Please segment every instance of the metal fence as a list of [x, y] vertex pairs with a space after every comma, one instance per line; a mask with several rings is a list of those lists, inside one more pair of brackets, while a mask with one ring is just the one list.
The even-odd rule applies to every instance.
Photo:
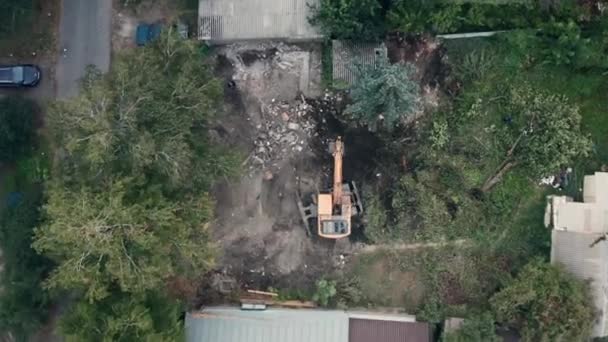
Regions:
[[332, 40], [332, 67], [333, 81], [342, 82], [347, 85], [351, 85], [356, 81], [357, 75], [357, 65], [375, 65], [376, 59], [382, 55], [386, 56], [386, 46], [378, 43], [364, 43], [352, 41], [348, 41]]

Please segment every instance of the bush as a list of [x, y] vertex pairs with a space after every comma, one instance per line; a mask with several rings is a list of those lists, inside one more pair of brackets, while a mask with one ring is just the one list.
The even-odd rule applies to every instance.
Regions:
[[561, 269], [537, 258], [525, 266], [515, 279], [506, 287], [492, 297], [490, 302], [495, 313], [498, 321], [515, 327], [519, 329], [524, 341], [582, 341], [589, 337], [595, 314], [594, 307], [588, 285]]
[[373, 41], [377, 40], [383, 36], [385, 32], [382, 11], [382, 6], [378, 0], [321, 0], [319, 5], [312, 7], [313, 16], [309, 19], [312, 25], [318, 25], [323, 34], [334, 39], [353, 39], [367, 41]]
[[461, 327], [457, 331], [450, 333], [444, 335], [442, 341], [445, 342], [496, 342], [503, 341], [495, 334], [495, 324], [494, 319], [491, 313], [485, 313], [465, 319]]
[[363, 298], [363, 293], [361, 289], [359, 279], [356, 277], [350, 277], [348, 278], [343, 278], [338, 281], [336, 287], [336, 295], [338, 307], [347, 308], [348, 306], [355, 305], [359, 304]]
[[48, 312], [49, 300], [41, 284], [51, 268], [49, 260], [35, 253], [31, 246], [34, 227], [38, 225], [40, 216], [39, 209], [42, 198], [41, 191], [33, 191], [26, 194], [24, 199], [19, 203], [5, 209], [0, 218], [0, 249], [3, 253], [4, 269], [0, 276], [0, 325], [0, 331], [10, 331], [20, 340], [26, 340], [27, 336], [46, 320]]
[[65, 336], [67, 341], [115, 341], [119, 342], [140, 341], [149, 341], [168, 342], [184, 340], [183, 331], [183, 323], [180, 318], [182, 314], [182, 307], [179, 303], [153, 292], [142, 295], [135, 295], [115, 292], [110, 296], [101, 301], [94, 303], [83, 301], [71, 307], [60, 322], [60, 330]]
[[38, 108], [32, 101], [19, 97], [7, 97], [0, 100], [0, 162], [12, 162], [31, 151], [35, 135], [34, 118]]
[[323, 279], [316, 282], [316, 291], [311, 299], [316, 302], [321, 306], [325, 307], [330, 305], [330, 302], [337, 292], [336, 289], [336, 282]]

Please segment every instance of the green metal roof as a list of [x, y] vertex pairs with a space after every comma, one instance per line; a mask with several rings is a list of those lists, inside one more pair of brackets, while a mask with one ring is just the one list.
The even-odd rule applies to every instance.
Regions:
[[187, 342], [309, 342], [348, 342], [349, 324], [349, 315], [344, 311], [272, 309], [261, 311], [245, 311], [238, 308], [222, 307], [205, 308], [199, 312], [189, 313], [186, 317], [186, 328]]

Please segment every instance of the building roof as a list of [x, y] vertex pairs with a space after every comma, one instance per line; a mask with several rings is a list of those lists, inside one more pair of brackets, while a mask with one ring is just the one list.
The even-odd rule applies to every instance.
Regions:
[[571, 198], [564, 196], [554, 196], [549, 198], [547, 213], [553, 228], [552, 235], [551, 263], [560, 264], [579, 279], [589, 280], [591, 287], [595, 305], [599, 313], [598, 319], [594, 327], [593, 336], [595, 337], [608, 335], [608, 295], [604, 289], [608, 288], [608, 241], [601, 242], [594, 244], [598, 239], [608, 233], [608, 173], [596, 172], [595, 174], [584, 178], [584, 202], [574, 202]]
[[258, 342], [281, 342], [285, 341], [296, 342], [314, 341], [319, 342], [348, 342], [348, 316], [343, 312], [307, 310], [271, 309], [260, 311], [246, 311], [235, 308], [206, 308], [202, 312], [188, 314], [186, 320], [187, 342], [241, 342], [245, 341]]
[[362, 312], [353, 312], [334, 310], [286, 309], [269, 309], [261, 311], [247, 311], [232, 307], [213, 307], [204, 309], [198, 312], [190, 313], [186, 316], [186, 337], [187, 342], [322, 342], [360, 342], [364, 341], [385, 342], [430, 342], [430, 332], [428, 323], [415, 322], [415, 317], [406, 315], [390, 315]]
[[199, 39], [215, 42], [223, 42], [258, 39], [283, 39], [304, 40], [317, 39], [323, 36], [309, 23], [308, 19], [311, 15], [310, 5], [317, 5], [319, 0], [199, 0]]
[[375, 320], [352, 318], [349, 321], [349, 342], [411, 342], [430, 341], [430, 329], [428, 325], [423, 323], [403, 322]]

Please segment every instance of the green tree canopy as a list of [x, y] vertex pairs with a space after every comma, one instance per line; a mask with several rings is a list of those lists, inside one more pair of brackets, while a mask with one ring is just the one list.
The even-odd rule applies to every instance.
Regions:
[[321, 0], [319, 6], [313, 6], [313, 16], [309, 19], [313, 25], [318, 25], [323, 33], [329, 37], [337, 39], [354, 39], [366, 41], [374, 41], [379, 39], [383, 36], [385, 31], [382, 4], [377, 0]]
[[[581, 132], [581, 117], [578, 107], [570, 103], [564, 96], [552, 94], [525, 85], [510, 88], [506, 93], [487, 106], [484, 110], [495, 110], [502, 114], [500, 119], [504, 122], [496, 122], [487, 128], [485, 133], [495, 137], [492, 140], [498, 151], [504, 151], [502, 161], [494, 174], [483, 185], [482, 190], [487, 191], [500, 181], [504, 174], [515, 167], [521, 167], [529, 176], [538, 178], [557, 171], [561, 168], [572, 163], [576, 157], [585, 157], [591, 148], [591, 142], [587, 136]], [[473, 106], [470, 112], [472, 117], [484, 114], [480, 106]]]
[[182, 313], [179, 303], [153, 292], [136, 295], [127, 294], [114, 291], [112, 295], [96, 303], [80, 302], [69, 309], [60, 323], [60, 330], [68, 342], [92, 341], [115, 342], [146, 341], [170, 342], [183, 340], [183, 322], [179, 321]]
[[442, 340], [444, 342], [499, 342], [503, 340], [497, 336], [495, 332], [495, 323], [491, 313], [485, 313], [466, 318], [460, 328], [456, 331], [445, 334]]
[[38, 211], [43, 197], [39, 188], [26, 192], [24, 199], [19, 203], [3, 209], [0, 218], [0, 249], [2, 253], [2, 261], [3, 269], [0, 278], [0, 331], [10, 332], [20, 341], [25, 341], [30, 333], [44, 322], [47, 316], [49, 303], [48, 295], [42, 290], [42, 281], [47, 275], [52, 265], [51, 261], [37, 254], [31, 247], [34, 226], [39, 224], [40, 216]]
[[9, 96], [0, 99], [0, 162], [10, 162], [14, 161], [21, 156], [31, 151], [35, 135], [34, 118], [38, 109], [35, 103], [30, 100], [20, 97]]
[[582, 341], [589, 336], [595, 315], [594, 307], [589, 290], [588, 285], [570, 275], [560, 268], [538, 259], [525, 266], [511, 283], [491, 298], [491, 304], [496, 315], [497, 321], [514, 326], [519, 329], [524, 341]]
[[183, 41], [171, 34], [163, 35], [156, 44], [121, 55], [114, 61], [112, 73], [103, 79], [92, 72], [84, 82], [83, 94], [74, 100], [57, 104], [49, 113], [49, 125], [55, 143], [64, 149], [60, 176], [67, 182], [79, 182], [89, 185], [100, 184], [99, 180], [118, 174], [132, 177], [143, 186], [150, 183], [162, 184], [165, 192], [206, 189], [213, 180], [234, 171], [235, 156], [209, 143], [206, 132], [209, 120], [221, 109], [222, 89], [218, 80], [212, 76], [211, 71], [195, 43]]
[[47, 283], [50, 288], [82, 290], [90, 301], [102, 299], [109, 294], [114, 283], [124, 292], [139, 292], [162, 288], [166, 278], [176, 274], [192, 275], [208, 269], [213, 255], [207, 245], [206, 223], [211, 217], [211, 200], [204, 194], [200, 197], [185, 197], [179, 201], [169, 201], [158, 192], [150, 188], [135, 204], [129, 200], [126, 192], [129, 182], [116, 181], [105, 185], [105, 191], [97, 192], [84, 187], [77, 191], [71, 191], [52, 183], [48, 189], [48, 204], [44, 207], [48, 223], [39, 229], [34, 246], [38, 251], [47, 255], [58, 262], [58, 266], [52, 273]]
[[81, 95], [71, 100], [54, 104], [48, 114], [49, 132], [58, 150], [54, 159], [52, 180], [46, 183], [48, 201], [43, 210], [45, 221], [36, 231], [34, 248], [58, 263], [45, 284], [51, 290], [68, 290], [79, 296], [71, 313], [63, 319], [64, 332], [74, 340], [150, 340], [173, 340], [173, 328], [154, 323], [160, 321], [175, 322], [174, 315], [146, 304], [150, 293], [166, 294], [167, 281], [176, 276], [192, 279], [208, 271], [214, 259], [206, 228], [212, 216], [213, 202], [207, 192], [217, 177], [235, 175], [239, 157], [222, 147], [211, 143], [207, 136], [208, 124], [222, 106], [222, 89], [196, 42], [180, 39], [170, 28], [153, 44], [118, 55], [108, 76], [92, 70], [83, 78]]
[[359, 77], [351, 91], [351, 96], [353, 103], [346, 108], [346, 113], [359, 123], [366, 125], [372, 130], [376, 130], [380, 125], [389, 130], [393, 129], [402, 122], [405, 117], [413, 113], [416, 109], [419, 96], [419, 86], [413, 78], [414, 67], [409, 64], [390, 64], [386, 55], [377, 59], [376, 65], [364, 65], [359, 67]]

